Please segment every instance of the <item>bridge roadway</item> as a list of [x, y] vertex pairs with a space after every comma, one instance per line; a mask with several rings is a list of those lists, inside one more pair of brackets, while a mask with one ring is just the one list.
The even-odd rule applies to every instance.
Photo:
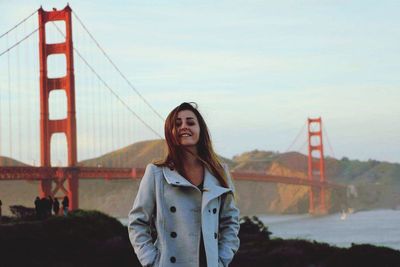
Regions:
[[[46, 180], [50, 179], [59, 180], [63, 180], [72, 175], [81, 179], [104, 179], [108, 180], [121, 179], [141, 179], [144, 173], [145, 168], [115, 168], [93, 167], [35, 167], [26, 166], [22, 167], [0, 167], [0, 180]], [[233, 171], [231, 174], [234, 180], [254, 181], [265, 182], [279, 183], [303, 186], [335, 188], [345, 188], [346, 186], [341, 184], [329, 182], [321, 182], [317, 180], [312, 180], [296, 177], [290, 177], [266, 174], [266, 173]]]

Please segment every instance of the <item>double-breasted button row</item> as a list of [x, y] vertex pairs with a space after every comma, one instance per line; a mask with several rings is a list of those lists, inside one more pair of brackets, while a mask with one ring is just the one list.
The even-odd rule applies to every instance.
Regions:
[[[215, 214], [216, 214], [217, 210], [216, 208], [213, 208], [212, 212]], [[210, 208], [208, 211], [209, 212], [211, 212]]]
[[214, 239], [217, 239], [218, 235], [217, 233], [214, 233]]
[[171, 206], [170, 209], [171, 212], [174, 213], [176, 212], [176, 207], [175, 206]]
[[176, 261], [176, 259], [173, 255], [171, 258], [170, 256], [170, 261], [171, 263], [175, 263]]
[[171, 232], [170, 236], [173, 238], [176, 238], [177, 237], [177, 233], [175, 232]]

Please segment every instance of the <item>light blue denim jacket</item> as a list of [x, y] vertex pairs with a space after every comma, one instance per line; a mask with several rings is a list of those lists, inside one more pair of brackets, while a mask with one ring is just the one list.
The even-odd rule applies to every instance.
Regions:
[[[133, 207], [129, 214], [129, 221], [128, 228], [130, 240], [142, 266], [183, 267], [199, 267], [200, 228], [202, 231], [208, 267], [227, 266], [232, 260], [239, 247], [240, 242], [238, 237], [239, 225], [239, 211], [235, 204], [233, 193], [234, 187], [228, 169], [224, 166], [227, 175], [230, 188], [223, 188], [216, 179], [206, 168], [204, 178], [203, 193], [177, 172], [166, 167], [158, 167], [153, 164], [149, 164], [141, 181], [138, 193], [134, 202]], [[153, 222], [157, 231], [157, 240], [153, 242], [150, 232], [150, 226]]]

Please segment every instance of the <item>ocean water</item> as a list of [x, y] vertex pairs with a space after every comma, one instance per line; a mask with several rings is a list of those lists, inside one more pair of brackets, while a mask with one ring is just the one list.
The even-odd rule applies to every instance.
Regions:
[[273, 237], [279, 237], [284, 239], [293, 238], [312, 240], [327, 243], [341, 247], [350, 247], [352, 243], [359, 244], [371, 244], [379, 246], [384, 246], [400, 250], [400, 210], [373, 210], [371, 211], [362, 211], [349, 214], [345, 217], [340, 214], [335, 214], [319, 217], [315, 217], [308, 215], [258, 215], [259, 219], [267, 226]]
[[[339, 214], [334, 214], [326, 216], [316, 217], [308, 215], [258, 215], [259, 219], [265, 224], [272, 233], [272, 237], [279, 237], [285, 239], [299, 239], [312, 240], [327, 243], [341, 247], [350, 247], [352, 243], [359, 244], [370, 244], [389, 247], [395, 249], [400, 250], [400, 210], [374, 210], [370, 211], [362, 211], [348, 214], [345, 219]], [[119, 218], [124, 225], [127, 225], [127, 218]]]

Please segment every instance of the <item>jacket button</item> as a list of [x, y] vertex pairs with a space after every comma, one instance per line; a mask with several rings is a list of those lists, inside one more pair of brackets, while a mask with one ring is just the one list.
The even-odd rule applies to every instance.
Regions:
[[214, 233], [214, 239], [217, 239], [218, 236], [217, 233]]
[[173, 238], [176, 238], [177, 237], [177, 233], [175, 232], [171, 232], [170, 236]]
[[170, 257], [170, 259], [171, 263], [175, 263], [176, 262], [176, 258], [174, 257]]
[[173, 205], [170, 209], [171, 212], [174, 213], [176, 212], [176, 207], [174, 206]]
[[214, 215], [217, 211], [217, 209], [215, 207], [213, 210]]

